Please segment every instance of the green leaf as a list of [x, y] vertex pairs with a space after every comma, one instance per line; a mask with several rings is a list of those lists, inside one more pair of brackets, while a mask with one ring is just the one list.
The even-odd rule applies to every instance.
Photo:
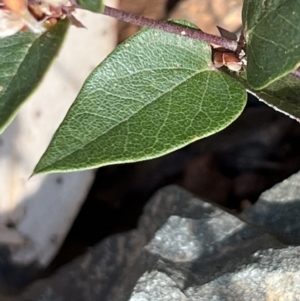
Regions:
[[78, 4], [79, 4], [81, 8], [92, 11], [93, 12], [102, 12], [104, 8], [103, 1], [101, 0], [78, 0]]
[[300, 120], [300, 101], [299, 97], [300, 93], [300, 83], [299, 79], [291, 75], [288, 75], [278, 80], [264, 89], [259, 91], [254, 91], [250, 89], [249, 92], [265, 102], [269, 105], [275, 109], [280, 111], [286, 114], [290, 117]]
[[246, 101], [246, 93], [242, 85], [228, 75], [218, 71], [211, 64], [211, 46], [202, 42], [156, 30], [146, 29], [123, 43], [101, 64], [92, 72], [56, 133], [50, 145], [36, 167], [34, 173], [77, 170], [97, 167], [105, 165], [151, 159], [173, 151], [201, 138], [208, 136], [224, 128], [239, 116], [243, 109]]
[[60, 22], [55, 26], [40, 36], [29, 32], [22, 32], [6, 38], [0, 39], [0, 131], [1, 133], [13, 118], [21, 105], [36, 87], [52, 61], [61, 45], [68, 27], [69, 22], [66, 20]]
[[228, 74], [240, 82], [245, 88], [248, 92], [255, 96], [268, 105], [274, 109], [283, 113], [294, 119], [300, 120], [300, 101], [299, 97], [300, 91], [300, 82], [298, 78], [290, 74], [276, 81], [265, 88], [261, 90], [257, 91], [253, 90], [249, 85], [247, 81], [245, 72], [240, 72], [239, 74], [229, 73]]
[[300, 20], [299, 16], [300, 8], [300, 1], [296, 0], [271, 0], [267, 1], [257, 0], [245, 0], [243, 8], [243, 21], [247, 46], [247, 79], [250, 86], [255, 90], [264, 88], [273, 82], [283, 77], [298, 67], [300, 60]]

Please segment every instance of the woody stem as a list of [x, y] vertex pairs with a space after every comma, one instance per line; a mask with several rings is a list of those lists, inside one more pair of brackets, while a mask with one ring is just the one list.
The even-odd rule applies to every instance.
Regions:
[[[148, 27], [183, 36], [206, 42], [210, 44], [214, 44], [229, 50], [236, 52], [238, 47], [238, 42], [221, 37], [206, 33], [198, 29], [194, 29], [189, 27], [177, 24], [164, 21], [160, 21], [147, 18], [142, 16], [127, 12], [107, 6], [105, 6], [102, 13], [105, 15], [110, 16], [122, 21], [133, 24], [143, 27]], [[300, 67], [294, 71], [290, 73], [300, 79]]]
[[137, 25], [143, 27], [147, 27], [156, 29], [175, 34], [199, 40], [212, 44], [219, 45], [219, 46], [232, 51], [236, 50], [238, 45], [237, 41], [228, 40], [226, 38], [205, 33], [198, 29], [194, 29], [189, 27], [177, 24], [164, 21], [159, 21], [151, 19], [131, 13], [125, 12], [105, 5], [104, 9], [103, 14], [109, 16], [113, 17], [119, 20]]

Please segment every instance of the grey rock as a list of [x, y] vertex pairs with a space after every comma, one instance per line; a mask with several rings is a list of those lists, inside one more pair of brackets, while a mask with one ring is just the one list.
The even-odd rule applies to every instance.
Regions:
[[300, 245], [300, 173], [297, 173], [263, 193], [259, 198], [255, 205], [245, 210], [240, 216], [247, 222], [256, 226], [258, 226], [266, 232], [274, 235], [279, 239], [289, 244], [293, 244]]
[[211, 281], [204, 283], [198, 283], [195, 280], [192, 285], [187, 284], [183, 286], [174, 281], [174, 271], [162, 267], [165, 265], [160, 261], [149, 273], [145, 273], [140, 279], [135, 288], [130, 301], [162, 301], [166, 300], [183, 301], [223, 301], [242, 300], [246, 301], [269, 300], [295, 301], [300, 300], [300, 273], [299, 269], [300, 259], [299, 255], [300, 247], [288, 247], [290, 248], [264, 250], [256, 252], [249, 257], [243, 264], [233, 264], [234, 259], [227, 263], [227, 267], [228, 271], [224, 271], [222, 274]]
[[290, 247], [285, 249], [273, 249], [258, 251], [248, 258], [246, 263], [237, 266], [237, 268], [218, 277], [212, 281], [199, 286], [194, 286], [185, 290], [185, 294], [188, 298], [187, 300], [195, 301], [196, 300], [202, 301], [207, 300], [219, 301], [228, 300], [256, 300], [300, 300], [300, 273], [299, 268], [300, 260], [299, 255], [300, 247]]
[[[25, 265], [19, 265], [15, 263], [11, 260], [11, 253], [8, 247], [4, 245], [0, 245], [0, 292], [8, 292], [17, 291], [21, 288], [24, 287], [34, 280], [37, 277], [41, 267], [36, 263], [29, 265], [23, 266]], [[2, 300], [0, 295], [0, 300]]]
[[[151, 241], [144, 249], [144, 254], [139, 259], [139, 264], [145, 265], [143, 261], [151, 262], [150, 258], [157, 259], [154, 265], [148, 268], [135, 287], [131, 297], [129, 301], [149, 301], [154, 300], [158, 301], [169, 300], [169, 295], [175, 300], [243, 300], [244, 290], [236, 291], [236, 299], [231, 297], [232, 289], [226, 290], [230, 279], [246, 267], [249, 271], [247, 276], [250, 282], [256, 283], [258, 288], [257, 277], [258, 273], [251, 275], [253, 268], [252, 263], [256, 263], [259, 256], [256, 252], [260, 250], [270, 251], [274, 248], [286, 248], [273, 237], [249, 226], [237, 218], [209, 204], [203, 203], [206, 208], [212, 207], [215, 211], [196, 219], [183, 218], [176, 216], [170, 217], [165, 225], [159, 230]], [[216, 289], [220, 287], [218, 278], [224, 286], [221, 296]], [[263, 296], [253, 291], [251, 297]], [[275, 265], [266, 270], [275, 269], [279, 267]], [[211, 287], [206, 290], [207, 283], [211, 283]], [[262, 297], [254, 300], [264, 300]], [[229, 298], [222, 299], [225, 295]], [[271, 255], [269, 261], [273, 261]]]
[[[108, 238], [78, 259], [62, 268], [52, 277], [34, 283], [20, 296], [14, 298], [9, 301], [33, 301], [37, 300], [50, 301], [123, 301], [182, 300], [186, 301], [207, 300], [297, 300], [299, 277], [297, 269], [299, 265], [298, 247], [287, 247], [276, 238], [258, 227], [250, 225], [237, 217], [211, 204], [202, 201], [185, 191], [175, 186], [169, 186], [161, 190], [149, 201], [140, 220], [138, 229], [123, 234], [119, 234]], [[290, 296], [284, 291], [288, 287], [291, 291]], [[279, 299], [280, 294], [284, 295], [285, 299]]]
[[[167, 300], [174, 293], [174, 300], [198, 301], [205, 300], [221, 301], [230, 300], [300, 300], [300, 273], [299, 269], [300, 259], [300, 247], [280, 245], [279, 241], [290, 244], [300, 244], [300, 224], [299, 220], [300, 206], [300, 172], [262, 194], [258, 202], [243, 213], [241, 217], [247, 224], [224, 212], [214, 212], [219, 216], [215, 219], [211, 214], [205, 222], [204, 215], [197, 219], [189, 219], [178, 217], [170, 217], [166, 224], [158, 231], [153, 239], [145, 248], [144, 258], [156, 257], [158, 259], [152, 268], [145, 272], [136, 285], [129, 301]], [[274, 237], [278, 238], [277, 242]]]
[[208, 204], [201, 201], [185, 191], [175, 186], [171, 186], [159, 191], [149, 202], [145, 209], [137, 230], [109, 237], [82, 257], [60, 269], [57, 273], [48, 279], [38, 281], [32, 285], [20, 296], [15, 300], [22, 301], [36, 300], [51, 301], [79, 301], [102, 300], [119, 301], [128, 300], [134, 286], [139, 277], [150, 267], [157, 261], [156, 257], [150, 258], [145, 257], [143, 249], [149, 241], [153, 238], [155, 233], [168, 219], [172, 215], [177, 215], [189, 218], [200, 218], [204, 215], [207, 220], [210, 216], [215, 216], [216, 208]]
[[[176, 301], [184, 301], [188, 300], [185, 294], [181, 290], [173, 279], [166, 274], [162, 272], [156, 270], [149, 273], [145, 273], [140, 279], [136, 286], [131, 300], [140, 301], [153, 300]], [[145, 286], [144, 284], [148, 284]]]

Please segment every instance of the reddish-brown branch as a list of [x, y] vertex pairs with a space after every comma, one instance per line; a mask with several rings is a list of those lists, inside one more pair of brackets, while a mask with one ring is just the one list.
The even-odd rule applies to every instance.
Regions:
[[[143, 27], [147, 27], [152, 28], [179, 35], [203, 41], [212, 44], [219, 45], [219, 46], [232, 51], [236, 51], [238, 47], [238, 42], [226, 38], [205, 33], [200, 30], [192, 29], [192, 28], [176, 24], [164, 21], [159, 21], [151, 19], [131, 13], [125, 12], [124, 11], [107, 6], [105, 6], [102, 14], [113, 17], [119, 20], [137, 25]], [[290, 73], [300, 79], [300, 67], [294, 71]]]
[[141, 16], [119, 10], [111, 7], [105, 6], [103, 14], [113, 17], [119, 20], [137, 25], [143, 27], [148, 27], [183, 36], [207, 42], [208, 43], [218, 45], [229, 50], [235, 51], [237, 48], [237, 42], [229, 40], [225, 38], [205, 33], [199, 30], [194, 29], [184, 26], [164, 21], [158, 21]]

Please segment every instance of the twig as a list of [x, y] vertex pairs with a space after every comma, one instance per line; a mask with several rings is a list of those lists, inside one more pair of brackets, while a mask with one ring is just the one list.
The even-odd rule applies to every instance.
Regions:
[[237, 42], [229, 40], [225, 38], [205, 33], [200, 30], [193, 29], [185, 26], [179, 25], [173, 23], [162, 21], [153, 20], [145, 17], [122, 11], [111, 7], [105, 6], [103, 13], [105, 15], [113, 17], [119, 20], [137, 25], [143, 27], [148, 27], [187, 37], [207, 42], [207, 43], [214, 44], [229, 50], [235, 51], [237, 48]]
[[[217, 45], [224, 48], [232, 51], [236, 51], [238, 47], [238, 42], [227, 39], [223, 37], [217, 36], [211, 34], [205, 33], [200, 30], [192, 29], [192, 28], [164, 21], [159, 21], [151, 19], [141, 16], [130, 13], [107, 6], [105, 6], [102, 14], [113, 17], [117, 19], [125, 22], [130, 23], [143, 27], [147, 27], [152, 28], [179, 35], [184, 36], [209, 43]], [[292, 72], [291, 73], [292, 75], [300, 79], [300, 68], [299, 68]]]

